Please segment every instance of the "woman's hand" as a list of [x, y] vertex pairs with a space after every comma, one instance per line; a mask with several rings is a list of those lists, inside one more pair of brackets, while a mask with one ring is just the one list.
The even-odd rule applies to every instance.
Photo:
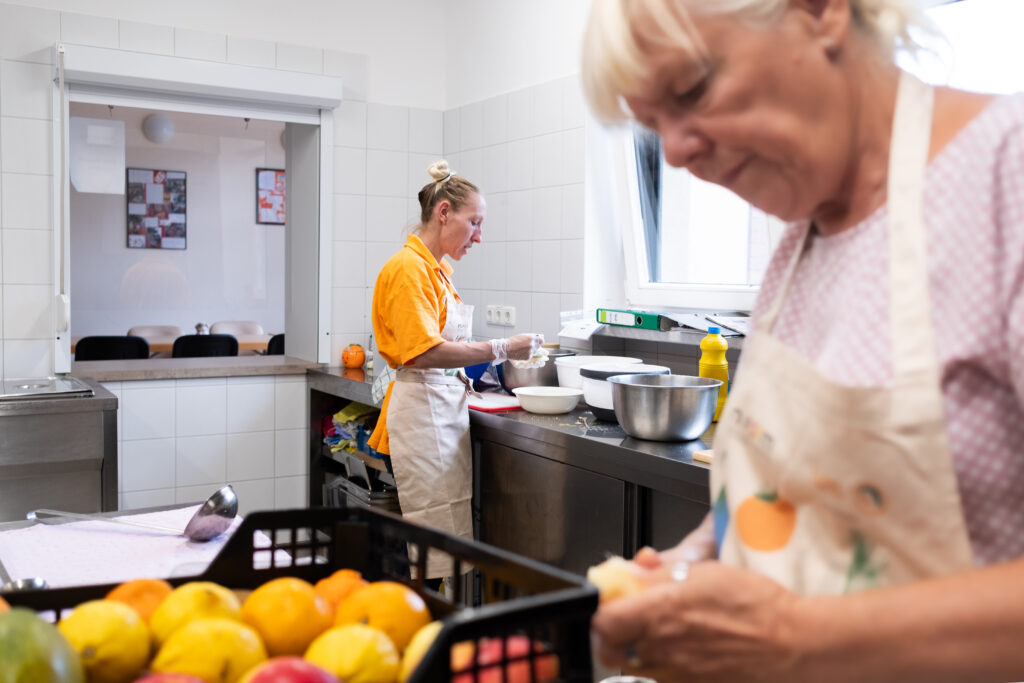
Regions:
[[796, 659], [792, 639], [791, 615], [795, 604], [801, 599], [773, 581], [752, 572], [712, 562], [700, 562], [689, 567], [688, 577], [681, 581], [673, 580], [668, 565], [651, 570], [646, 579], [650, 584], [645, 590], [603, 605], [592, 620], [592, 629], [598, 637], [598, 655], [606, 665], [660, 681], [715, 682], [741, 683], [745, 681], [787, 680]]
[[543, 342], [543, 335], [533, 334], [517, 334], [508, 338], [508, 350], [507, 357], [511, 360], [525, 360], [530, 358], [540, 347]]
[[699, 526], [692, 531], [675, 547], [659, 552], [649, 547], [640, 548], [633, 561], [639, 566], [645, 569], [652, 570], [662, 566], [671, 566], [680, 562], [693, 563], [717, 558], [717, 550], [714, 533], [713, 518], [709, 513]]

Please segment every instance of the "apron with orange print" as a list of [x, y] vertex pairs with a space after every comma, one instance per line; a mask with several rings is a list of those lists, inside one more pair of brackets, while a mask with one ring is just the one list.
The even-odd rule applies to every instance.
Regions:
[[765, 311], [744, 346], [741, 370], [718, 426], [711, 480], [712, 510], [721, 561], [755, 570], [802, 594], [838, 594], [956, 572], [972, 567], [972, 556], [947, 437], [931, 316], [922, 192], [930, 137], [933, 90], [905, 73], [900, 79], [889, 164], [888, 211], [890, 322], [893, 370], [891, 386], [876, 388], [842, 386], [828, 379], [771, 333], [802, 250], [797, 248], [777, 298]]

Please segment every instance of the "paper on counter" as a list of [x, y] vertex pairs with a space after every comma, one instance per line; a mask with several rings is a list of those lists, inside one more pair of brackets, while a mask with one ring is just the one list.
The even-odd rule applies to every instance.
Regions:
[[[208, 542], [194, 542], [181, 535], [97, 521], [83, 521], [60, 524], [37, 524], [0, 533], [0, 558], [12, 579], [41, 576], [54, 588], [81, 585], [113, 583], [138, 578], [163, 578], [195, 575], [203, 572], [243, 520], [237, 516], [228, 531]], [[199, 506], [193, 505], [183, 508], [128, 516], [130, 520], [183, 529]], [[270, 546], [270, 539], [261, 533], [256, 544]], [[277, 550], [284, 559], [278, 558], [278, 564], [288, 564], [287, 553]]]

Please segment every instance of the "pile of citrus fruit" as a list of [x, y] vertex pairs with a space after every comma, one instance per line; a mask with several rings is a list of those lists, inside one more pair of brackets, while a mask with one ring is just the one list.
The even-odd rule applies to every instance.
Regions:
[[[273, 579], [252, 591], [235, 591], [211, 582], [193, 581], [174, 587], [158, 579], [138, 579], [121, 584], [103, 598], [79, 604], [54, 626], [23, 607], [11, 609], [0, 599], [0, 682], [37, 680], [58, 683], [288, 683], [400, 683], [409, 678], [441, 629], [419, 594], [403, 584], [388, 581], [366, 582], [357, 571], [342, 569], [315, 584], [289, 577]], [[533, 646], [535, 675], [531, 678], [526, 659], [506, 665], [507, 681], [550, 681], [558, 678], [558, 658], [524, 637], [513, 636], [506, 640], [482, 641], [479, 649], [469, 641], [452, 649], [453, 671], [469, 668], [474, 659], [482, 669], [477, 680], [471, 672], [454, 677], [454, 681], [502, 681], [501, 654], [524, 656]]]

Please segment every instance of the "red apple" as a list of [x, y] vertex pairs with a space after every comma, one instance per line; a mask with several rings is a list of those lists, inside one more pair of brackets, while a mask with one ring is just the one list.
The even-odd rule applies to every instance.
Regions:
[[188, 674], [178, 673], [153, 673], [136, 680], [135, 683], [205, 683], [200, 679]]
[[[505, 668], [506, 677], [502, 676], [501, 666], [503, 651], [501, 639], [488, 639], [481, 642], [476, 661], [480, 669], [476, 683], [529, 683], [533, 680], [539, 683], [557, 680], [559, 673], [559, 660], [555, 654], [544, 654], [533, 659], [535, 678], [531, 680], [529, 660], [525, 659], [508, 663]], [[531, 642], [526, 636], [512, 635], [505, 640], [504, 658], [509, 659], [527, 656], [531, 647]], [[453, 677], [452, 683], [474, 683], [472, 672]], [[532, 644], [534, 653], [547, 653], [549, 649], [537, 641]]]
[[269, 659], [246, 673], [239, 683], [340, 683], [339, 679], [332, 674], [298, 656], [280, 656]]

